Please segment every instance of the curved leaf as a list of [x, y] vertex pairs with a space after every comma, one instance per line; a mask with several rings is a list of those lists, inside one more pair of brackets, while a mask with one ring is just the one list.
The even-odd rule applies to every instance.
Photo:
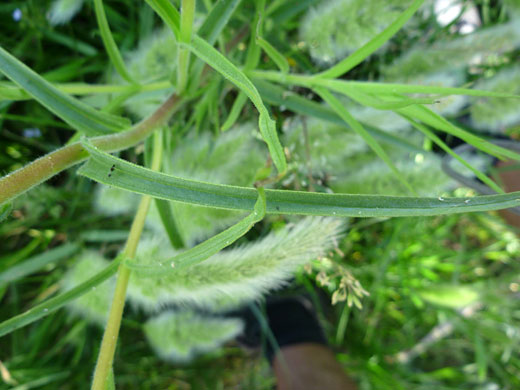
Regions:
[[[518, 206], [520, 202], [520, 191], [507, 194], [474, 197], [469, 199], [459, 198], [426, 198], [318, 193], [280, 190], [265, 190], [266, 198], [266, 213], [355, 217], [376, 217], [423, 216], [495, 210]], [[223, 209], [252, 211], [258, 192], [253, 188], [214, 184], [180, 178], [152, 171], [107, 154], [84, 142], [83, 146], [89, 151], [91, 158], [79, 169], [78, 173], [99, 182], [130, 191], [149, 195], [158, 198]], [[112, 176], [108, 176], [113, 165]]]

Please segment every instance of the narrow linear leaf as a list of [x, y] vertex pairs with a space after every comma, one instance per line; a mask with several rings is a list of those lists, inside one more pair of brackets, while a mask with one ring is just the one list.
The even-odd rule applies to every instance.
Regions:
[[[288, 91], [274, 84], [261, 80], [254, 80], [255, 84], [263, 99], [274, 105], [283, 106], [296, 113], [308, 116], [312, 116], [336, 124], [350, 128], [335, 112], [325, 105], [321, 104]], [[381, 130], [365, 125], [365, 129], [375, 138], [382, 142], [415, 152], [424, 153], [424, 150], [411, 143], [407, 140]]]
[[288, 73], [290, 68], [289, 69], [289, 64], [286, 58], [274, 47], [267, 41], [261, 37], [256, 37], [256, 42], [275, 63], [278, 67], [283, 73]]
[[337, 78], [349, 71], [364, 60], [378, 49], [400, 30], [404, 25], [417, 11], [425, 0], [415, 0], [398, 18], [379, 34], [372, 39], [349, 56], [334, 66], [323, 72], [317, 75], [317, 77], [328, 78]]
[[221, 131], [226, 131], [234, 125], [238, 118], [242, 109], [247, 101], [247, 96], [244, 92], [240, 91], [233, 104], [228, 116], [221, 127]]
[[7, 218], [10, 214], [12, 210], [12, 204], [10, 203], [6, 203], [2, 205], [0, 205], [0, 222], [1, 222]]
[[260, 221], [264, 218], [266, 211], [266, 205], [265, 190], [262, 188], [258, 188], [258, 198], [254, 206], [252, 213], [234, 225], [220, 233], [174, 257], [165, 261], [166, 264], [162, 263], [155, 266], [137, 264], [130, 259], [125, 262], [126, 266], [143, 274], [158, 275], [162, 275], [173, 272], [181, 268], [197, 264], [207, 259], [233, 243], [248, 232], [254, 224]]
[[162, 222], [167, 234], [171, 244], [173, 247], [179, 249], [185, 246], [180, 233], [177, 227], [177, 225], [171, 209], [170, 203], [164, 200], [159, 199], [155, 199], [155, 204]]
[[247, 78], [248, 77], [218, 51], [201, 38], [194, 36], [190, 45], [186, 45], [194, 54], [216, 70], [235, 85], [246, 94], [253, 103], [259, 112], [259, 128], [262, 136], [268, 147], [270, 154], [277, 169], [280, 174], [284, 173], [287, 169], [287, 165], [284, 152], [278, 137], [275, 123], [270, 117], [269, 113], [253, 83]]
[[44, 106], [74, 128], [79, 131], [89, 136], [111, 133], [115, 131], [119, 131], [129, 126], [131, 122], [127, 119], [100, 112], [59, 90], [6, 51], [0, 47], [0, 71], [17, 84]]
[[[499, 195], [480, 196], [469, 199], [459, 198], [428, 198], [318, 193], [280, 190], [265, 190], [266, 200], [266, 213], [273, 214], [322, 215], [326, 216], [359, 217], [427, 216], [503, 209], [520, 205], [520, 191]], [[252, 211], [257, 197], [257, 191], [253, 188], [214, 184], [184, 179], [152, 171], [107, 154], [84, 142], [83, 146], [90, 152], [90, 157], [77, 173], [98, 182], [137, 193], [149, 195], [157, 198], [216, 208], [232, 210]], [[111, 176], [108, 175], [112, 166], [115, 166]]]
[[384, 161], [400, 182], [414, 195], [415, 191], [400, 172], [385, 151], [369, 133], [364, 128], [346, 109], [340, 101], [328, 91], [322, 88], [316, 88], [316, 91], [329, 106], [359, 135], [363, 138], [363, 139], [376, 154], [380, 158]]
[[156, 12], [165, 23], [171, 29], [175, 36], [178, 41], [180, 37], [180, 14], [178, 11], [169, 0], [145, 0], [148, 5]]
[[397, 112], [422, 122], [432, 127], [445, 132], [459, 138], [472, 145], [478, 149], [499, 158], [507, 157], [508, 158], [520, 161], [520, 154], [491, 143], [480, 137], [462, 129], [454, 125], [438, 114], [423, 106], [411, 106], [397, 110]]
[[97, 21], [104, 46], [109, 57], [116, 70], [122, 78], [131, 83], [135, 82], [130, 75], [127, 69], [113, 37], [104, 11], [103, 0], [94, 0], [94, 7]]
[[431, 140], [447, 153], [453, 157], [470, 170], [474, 173], [476, 177], [491, 188], [498, 193], [504, 193], [504, 191], [492, 180], [487, 176], [474, 167], [456, 153], [446, 144], [438, 137], [431, 131], [425, 126], [404, 115], [401, 115], [406, 119], [416, 128], [424, 134]]
[[0, 288], [11, 282], [15, 281], [40, 270], [48, 264], [59, 261], [74, 254], [80, 247], [76, 244], [69, 243], [47, 251], [38, 255], [32, 257], [16, 265], [9, 268], [0, 274]]
[[201, 26], [197, 32], [198, 35], [209, 43], [213, 45], [223, 29], [227, 24], [231, 16], [242, 0], [222, 0], [217, 2], [216, 2]]
[[10, 333], [15, 330], [25, 326], [46, 316], [57, 310], [71, 301], [89, 292], [94, 287], [102, 283], [116, 273], [122, 258], [120, 255], [108, 266], [105, 269], [78, 286], [56, 297], [49, 299], [25, 312], [0, 323], [0, 337]]

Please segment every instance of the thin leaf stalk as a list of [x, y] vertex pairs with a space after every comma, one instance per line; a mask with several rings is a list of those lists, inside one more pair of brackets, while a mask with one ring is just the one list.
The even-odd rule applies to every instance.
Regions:
[[[88, 153], [82, 146], [80, 142], [75, 142], [56, 150], [5, 176], [0, 179], [0, 204], [5, 203], [60, 172], [88, 158]], [[177, 95], [173, 94], [151, 115], [130, 129], [124, 132], [91, 138], [91, 142], [97, 147], [108, 152], [118, 151], [133, 146], [147, 137], [159, 126], [166, 122], [178, 108], [180, 100]]]
[[[108, 378], [111, 370], [125, 303], [126, 294], [131, 271], [126, 265], [122, 264], [119, 267], [116, 285], [111, 307], [106, 327], [104, 333], [98, 358], [96, 365], [91, 390], [105, 390]], [[134, 258], [143, 229], [152, 198], [151, 196], [146, 195], [141, 198], [140, 203], [131, 227], [130, 232], [123, 251], [123, 258], [128, 259]], [[162, 159], [162, 132], [156, 132], [154, 137], [152, 170], [159, 171]]]

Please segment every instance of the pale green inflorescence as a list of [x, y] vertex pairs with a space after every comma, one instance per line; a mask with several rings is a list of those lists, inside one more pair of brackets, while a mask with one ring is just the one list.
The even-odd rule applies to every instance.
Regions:
[[212, 351], [237, 335], [243, 330], [243, 324], [241, 320], [234, 318], [211, 317], [206, 315], [199, 314], [189, 310], [166, 311], [146, 322], [144, 326], [145, 333], [150, 344], [158, 355], [165, 360], [176, 363], [189, 361], [199, 354]]
[[49, 22], [53, 25], [56, 25], [68, 23], [81, 9], [85, 0], [54, 0], [50, 8], [48, 15]]
[[[115, 286], [115, 277], [112, 278], [95, 287], [88, 293], [70, 302], [67, 306], [71, 312], [81, 316], [90, 322], [103, 326], [107, 319], [110, 307], [111, 298], [113, 294]], [[64, 292], [75, 287], [101, 271], [110, 263], [95, 251], [88, 250], [80, 254], [74, 265], [68, 272], [64, 280], [63, 288]]]
[[338, 61], [362, 46], [388, 26], [411, 4], [410, 0], [332, 0], [321, 2], [318, 6], [310, 9], [301, 21], [300, 38], [307, 46], [314, 61], [320, 64], [329, 65]]
[[[476, 129], [486, 132], [503, 134], [510, 128], [520, 124], [520, 109], [518, 99], [496, 98], [471, 98], [472, 104], [470, 110], [472, 125]], [[514, 65], [502, 69], [490, 78], [481, 80], [475, 84], [475, 88], [493, 91], [497, 91], [520, 95], [520, 65]]]
[[[133, 273], [130, 281], [128, 294], [132, 302], [149, 311], [155, 311], [170, 303], [193, 305], [216, 311], [233, 307], [260, 298], [262, 294], [281, 286], [290, 278], [299, 267], [308, 262], [326, 254], [334, 247], [344, 228], [344, 222], [334, 218], [313, 217], [301, 220], [293, 225], [271, 233], [261, 239], [234, 249], [223, 251], [203, 262], [191, 267], [182, 268], [161, 277]], [[170, 266], [168, 260], [174, 253], [165, 256], [166, 246], [161, 247], [151, 244], [138, 248], [137, 259], [144, 265], [157, 265], [161, 263], [166, 267]]]

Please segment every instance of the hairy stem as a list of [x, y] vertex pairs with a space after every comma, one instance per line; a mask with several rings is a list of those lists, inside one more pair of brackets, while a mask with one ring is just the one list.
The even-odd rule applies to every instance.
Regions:
[[[88, 153], [83, 148], [79, 142], [75, 142], [54, 151], [7, 175], [0, 179], [0, 204], [3, 204], [60, 172], [80, 162], [88, 157]], [[94, 137], [91, 140], [94, 145], [102, 150], [110, 152], [125, 149], [136, 144], [144, 139], [153, 132], [153, 130], [167, 121], [179, 106], [179, 98], [174, 94], [169, 97], [154, 113], [128, 130], [120, 133]]]
[[[123, 264], [121, 264], [118, 272], [117, 281], [109, 316], [103, 337], [92, 384], [91, 390], [105, 390], [107, 379], [111, 369], [118, 337], [124, 307], [127, 288], [131, 270]], [[152, 197], [146, 195], [142, 197], [136, 214], [131, 227], [130, 233], [123, 252], [123, 258], [126, 259], [135, 257], [136, 250], [143, 230]], [[162, 140], [161, 133], [157, 132], [154, 138], [152, 170], [159, 170], [162, 159]]]

